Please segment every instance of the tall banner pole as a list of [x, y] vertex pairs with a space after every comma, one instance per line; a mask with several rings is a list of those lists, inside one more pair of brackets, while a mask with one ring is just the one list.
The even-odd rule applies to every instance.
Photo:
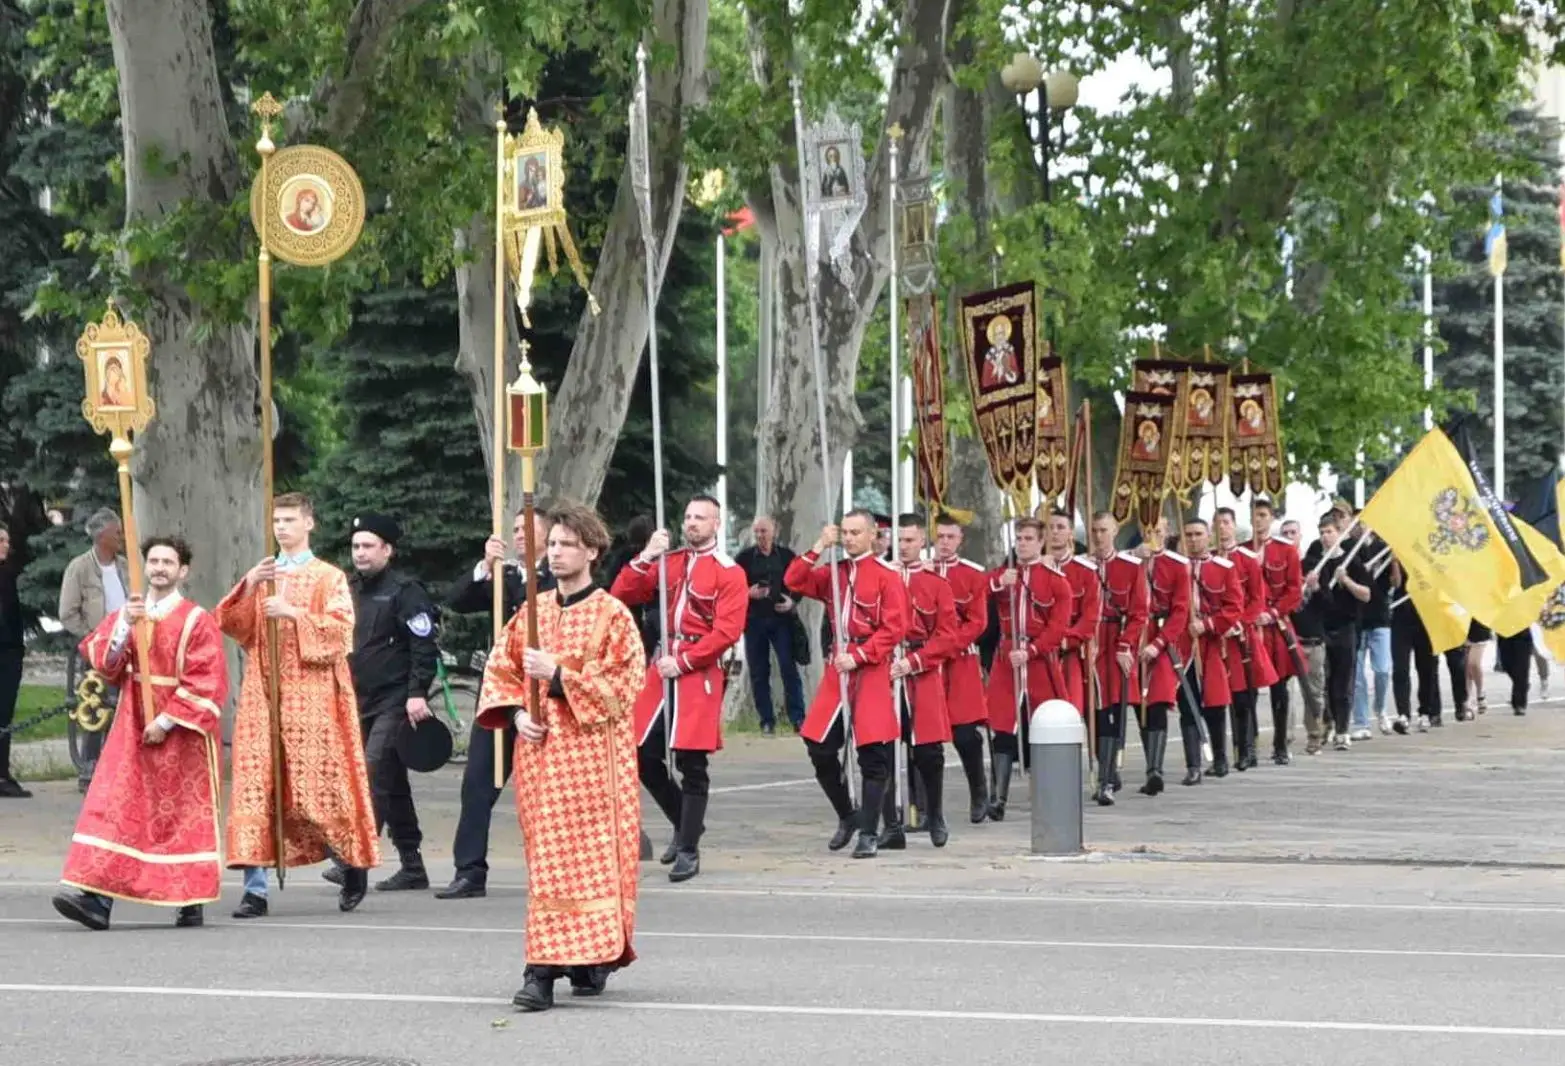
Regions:
[[[507, 126], [503, 113], [496, 121], [496, 174], [494, 274], [491, 465], [491, 535], [503, 539], [506, 450], [503, 434], [505, 429], [505, 345], [506, 332], [505, 179]], [[504, 609], [504, 559], [496, 558], [491, 565], [492, 601], [491, 649], [499, 647], [507, 620]], [[524, 558], [521, 563], [529, 588], [529, 606], [537, 560], [534, 554], [534, 533], [530, 517], [524, 515]], [[505, 785], [505, 743], [508, 730], [500, 729], [493, 732], [493, 785], [498, 791]], [[530, 715], [537, 708], [529, 706]]]
[[[806, 276], [806, 301], [809, 324], [823, 485], [823, 496], [829, 519], [832, 498], [830, 448], [828, 430], [824, 359], [821, 352], [817, 306], [818, 267], [808, 231], [814, 221], [808, 208], [811, 193], [808, 186], [804, 120], [800, 79], [794, 76], [791, 84], [795, 124], [800, 196], [807, 208], [802, 212], [805, 231], [803, 244]], [[845, 727], [845, 740], [843, 766], [850, 798], [856, 808], [858, 802], [858, 790], [853, 770], [853, 753], [856, 749], [852, 710], [848, 697], [847, 677], [839, 672], [839, 705]], [[846, 653], [846, 638], [838, 567], [835, 560], [829, 564], [832, 601], [832, 633], [837, 656]], [[851, 477], [845, 476], [843, 486], [845, 502], [851, 503]]]
[[716, 297], [716, 440], [715, 455], [719, 470], [716, 494], [719, 502], [721, 517], [718, 532], [718, 549], [726, 555], [729, 547], [728, 473], [727, 392], [726, 285], [726, 237], [720, 231], [716, 239], [717, 292]]
[[[1432, 251], [1424, 248], [1423, 301], [1424, 328], [1423, 365], [1423, 382], [1426, 392], [1432, 391], [1434, 384], [1434, 368], [1433, 341], [1434, 326], [1432, 270]], [[1426, 406], [1424, 414], [1424, 428], [1427, 433], [1433, 428], [1433, 417], [1432, 408]]]
[[[898, 537], [900, 514], [906, 509], [911, 509], [908, 499], [902, 495], [899, 474], [902, 437], [906, 429], [900, 410], [900, 318], [898, 208], [900, 145], [903, 132], [899, 124], [893, 124], [887, 132], [889, 154], [888, 225], [890, 257], [889, 298], [890, 367], [889, 400], [891, 445], [890, 449], [889, 494], [893, 538]], [[910, 823], [908, 754], [900, 734], [894, 748], [894, 802], [903, 825]], [[898, 678], [893, 691], [899, 735], [902, 727], [906, 689], [902, 680]], [[906, 656], [906, 642], [900, 642], [895, 650], [895, 657], [900, 660]]]
[[[661, 422], [661, 396], [656, 314], [656, 269], [658, 248], [650, 202], [650, 135], [647, 110], [646, 55], [644, 45], [638, 42], [636, 55], [638, 76], [636, 95], [631, 107], [632, 151], [632, 175], [641, 222], [648, 324], [648, 347], [650, 378], [653, 460], [656, 528], [667, 530], [664, 494], [664, 473]], [[672, 654], [668, 624], [668, 586], [666, 552], [658, 557], [659, 631], [659, 657]], [[665, 761], [672, 769], [675, 720], [675, 685], [673, 679], [664, 679], [663, 708]]]

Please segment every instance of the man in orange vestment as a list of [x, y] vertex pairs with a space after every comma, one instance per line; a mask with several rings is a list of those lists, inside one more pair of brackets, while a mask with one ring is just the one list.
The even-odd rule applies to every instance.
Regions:
[[[592, 584], [591, 566], [609, 546], [609, 535], [594, 510], [580, 505], [560, 505], [549, 514], [548, 561], [558, 586], [536, 604], [538, 647], [528, 646], [526, 609], [514, 615], [486, 663], [478, 721], [486, 729], [502, 729], [513, 720], [517, 731], [514, 785], [528, 868], [528, 903], [524, 983], [512, 1002], [525, 1011], [551, 1009], [555, 980], [566, 975], [576, 995], [599, 995], [611, 970], [629, 965], [636, 957], [631, 944], [636, 905], [640, 840], [640, 795], [632, 712], [643, 682], [645, 651], [631, 613], [622, 602]], [[527, 712], [529, 682], [539, 685], [537, 717]]]
[[[222, 636], [213, 617], [182, 596], [178, 587], [189, 573], [190, 549], [178, 538], [154, 537], [143, 546], [150, 597], [131, 596], [126, 606], [105, 617], [79, 647], [85, 661], [123, 693], [75, 828], [61, 880], [78, 891], [57, 894], [52, 902], [59, 913], [93, 930], [107, 929], [114, 898], [178, 908], [175, 926], [191, 927], [203, 924], [203, 903], [219, 899], [221, 874], [217, 817], [218, 760], [217, 739], [228, 683]], [[140, 678], [145, 671], [150, 677], [155, 715], [149, 722], [142, 709]], [[132, 627], [143, 616], [152, 621], [150, 654], [137, 643]]]
[[[273, 838], [274, 801], [267, 651], [267, 620], [277, 619], [284, 790], [284, 867], [311, 865], [333, 854], [346, 868], [339, 901], [341, 911], [351, 911], [364, 899], [369, 869], [379, 863], [377, 833], [348, 658], [352, 646], [354, 619], [351, 595], [344, 572], [314, 557], [308, 542], [314, 523], [311, 502], [301, 494], [284, 494], [274, 501], [274, 531], [280, 555], [260, 561], [215, 609], [221, 630], [245, 648], [247, 659], [232, 740], [232, 789], [226, 824], [229, 850], [228, 867], [244, 869], [245, 894], [234, 918], [256, 918], [268, 913], [266, 868], [278, 863]], [[275, 595], [264, 597], [264, 582], [275, 580]]]

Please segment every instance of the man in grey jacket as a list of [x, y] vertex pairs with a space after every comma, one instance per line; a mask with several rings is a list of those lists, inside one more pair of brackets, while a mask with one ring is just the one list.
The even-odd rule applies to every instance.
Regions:
[[[130, 593], [121, 522], [114, 510], [102, 507], [87, 520], [85, 530], [92, 541], [92, 548], [72, 560], [65, 570], [60, 591], [58, 618], [63, 627], [78, 642], [94, 630], [104, 617], [124, 606]], [[85, 794], [101, 748], [102, 733], [84, 733], [78, 788]], [[107, 703], [117, 702], [117, 689], [105, 692]]]

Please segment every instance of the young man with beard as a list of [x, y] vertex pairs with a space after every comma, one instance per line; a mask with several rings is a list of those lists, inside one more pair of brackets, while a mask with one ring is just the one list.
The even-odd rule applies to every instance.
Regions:
[[[669, 552], [669, 532], [654, 530], [645, 549], [621, 571], [613, 583], [612, 594], [628, 606], [648, 605], [659, 610], [659, 557], [666, 573], [669, 647], [659, 649], [648, 669], [634, 710], [640, 780], [674, 827], [675, 836], [660, 861], [671, 865], [670, 880], [678, 884], [699, 874], [699, 848], [710, 789], [709, 755], [722, 747], [721, 724], [726, 678], [723, 658], [743, 636], [749, 604], [744, 573], [729, 556], [717, 550], [717, 532], [723, 515], [714, 497], [700, 494], [690, 501], [683, 516], [684, 547]], [[674, 767], [665, 762], [668, 749], [673, 751]], [[676, 786], [669, 773], [676, 769], [681, 780]]]
[[[512, 617], [486, 666], [478, 720], [483, 729], [498, 730], [513, 724], [517, 732], [514, 786], [528, 873], [524, 984], [512, 1002], [526, 1012], [552, 1008], [556, 980], [567, 976], [574, 995], [600, 995], [611, 971], [635, 961], [632, 939], [637, 898], [640, 815], [633, 710], [645, 671], [645, 651], [628, 607], [593, 583], [591, 568], [611, 542], [602, 521], [590, 507], [560, 503], [549, 514], [548, 559], [558, 586], [536, 604], [538, 646], [529, 645], [525, 610]], [[537, 711], [529, 709], [529, 689], [538, 689]]]
[[[802, 735], [817, 779], [839, 819], [838, 826], [827, 847], [838, 851], [857, 835], [853, 858], [872, 858], [878, 851], [878, 823], [893, 764], [893, 746], [899, 734], [889, 671], [895, 647], [906, 638], [909, 614], [905, 590], [892, 565], [874, 554], [876, 531], [873, 513], [857, 508], [845, 516], [841, 527], [827, 525], [811, 550], [792, 561], [785, 575], [785, 586], [794, 593], [824, 602], [828, 619], [834, 606], [832, 570], [816, 566], [824, 550], [841, 540], [847, 557], [834, 563], [841, 616], [833, 632], [842, 634], [842, 643], [832, 645], [821, 682], [807, 712]], [[845, 745], [849, 720], [863, 781], [862, 804], [855, 812], [839, 753]]]
[[[222, 634], [212, 616], [181, 595], [180, 586], [189, 574], [191, 552], [182, 539], [151, 537], [143, 548], [148, 596], [132, 595], [124, 606], [108, 614], [82, 643], [79, 651], [91, 668], [121, 689], [121, 699], [75, 828], [61, 880], [76, 891], [57, 894], [52, 903], [60, 914], [93, 930], [108, 929], [114, 899], [177, 908], [175, 926], [191, 927], [203, 925], [203, 904], [219, 899], [221, 883], [217, 787], [222, 706], [228, 695], [228, 682]], [[142, 646], [134, 626], [143, 619], [150, 620], [150, 646]], [[142, 674], [151, 675], [152, 711], [143, 705]]]
[[1256, 765], [1255, 743], [1258, 733], [1257, 712], [1259, 690], [1276, 684], [1277, 675], [1270, 658], [1260, 620], [1266, 610], [1266, 586], [1259, 555], [1238, 543], [1235, 511], [1220, 507], [1213, 518], [1218, 545], [1217, 555], [1233, 564], [1238, 578], [1242, 601], [1240, 621], [1225, 638], [1229, 685], [1232, 695], [1232, 716], [1236, 751], [1235, 770], [1244, 771]]
[[965, 534], [961, 525], [946, 514], [936, 522], [935, 558], [931, 569], [950, 585], [957, 622], [956, 649], [944, 666], [945, 697], [953, 744], [961, 761], [970, 789], [970, 823], [977, 824], [987, 820], [990, 796], [983, 763], [984, 741], [983, 729], [987, 724], [987, 706], [978, 643], [988, 626], [988, 578], [982, 566], [959, 556]]

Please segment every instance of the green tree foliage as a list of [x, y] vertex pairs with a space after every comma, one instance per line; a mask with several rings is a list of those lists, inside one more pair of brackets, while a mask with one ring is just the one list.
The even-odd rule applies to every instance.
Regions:
[[[1559, 125], [1525, 109], [1511, 113], [1506, 132], [1499, 142], [1503, 173], [1503, 208], [1508, 250], [1504, 279], [1505, 435], [1506, 479], [1509, 492], [1558, 467], [1563, 434], [1561, 398], [1565, 393], [1563, 368], [1561, 246], [1557, 175]], [[1435, 316], [1443, 351], [1436, 351], [1436, 379], [1479, 417], [1472, 436], [1485, 468], [1493, 470], [1493, 426], [1494, 280], [1488, 269], [1483, 240], [1493, 183], [1467, 185], [1456, 191], [1455, 202], [1462, 206], [1462, 218], [1481, 220], [1452, 242], [1455, 275], [1436, 281]]]

